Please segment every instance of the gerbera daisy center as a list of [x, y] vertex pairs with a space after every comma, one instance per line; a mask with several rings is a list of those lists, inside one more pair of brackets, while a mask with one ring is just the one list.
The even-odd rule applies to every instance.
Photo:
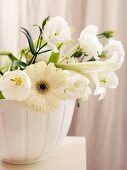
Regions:
[[47, 92], [48, 92], [49, 88], [49, 87], [48, 83], [43, 81], [40, 81], [36, 83], [36, 88], [38, 92], [43, 94]]

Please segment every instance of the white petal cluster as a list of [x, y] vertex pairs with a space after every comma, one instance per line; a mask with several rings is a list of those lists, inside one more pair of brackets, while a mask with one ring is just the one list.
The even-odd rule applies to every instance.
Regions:
[[71, 38], [71, 32], [67, 22], [64, 19], [64, 18], [57, 16], [53, 18], [52, 18], [48, 21], [47, 22], [44, 28], [43, 35], [43, 37], [46, 41], [49, 47], [52, 48], [54, 52], [58, 52], [57, 46], [55, 46], [59, 43], [63, 43], [69, 41]]
[[0, 79], [0, 90], [1, 90], [4, 97], [9, 100], [13, 100], [22, 101], [26, 99], [30, 93], [31, 87], [31, 82], [28, 75], [22, 71], [18, 70], [14, 71], [9, 71], [4, 74]]
[[100, 95], [99, 100], [103, 99], [105, 97], [106, 93], [106, 89], [109, 88], [116, 88], [118, 85], [118, 79], [117, 75], [113, 72], [101, 72], [103, 73], [96, 74], [92, 76], [94, 81], [96, 85], [96, 88], [94, 92], [94, 95]]
[[[71, 38], [71, 31], [69, 26], [67, 22], [61, 17], [57, 16], [49, 19], [45, 24], [43, 28], [39, 27], [41, 31], [37, 43], [36, 48], [31, 46], [33, 52], [28, 50], [24, 52], [24, 55], [28, 53], [34, 54], [30, 61], [24, 60], [18, 59], [9, 52], [9, 54], [5, 52], [4, 55], [9, 55], [9, 60], [3, 61], [2, 66], [0, 65], [0, 97], [10, 100], [14, 100], [21, 101], [28, 107], [40, 112], [47, 113], [55, 111], [59, 107], [61, 100], [71, 99], [73, 100], [78, 99], [87, 100], [92, 93], [93, 84], [94, 84], [94, 88], [93, 95], [99, 95], [99, 100], [103, 99], [106, 94], [106, 90], [109, 88], [116, 88], [119, 82], [118, 78], [115, 72], [120, 68], [124, 60], [125, 54], [123, 46], [121, 42], [114, 39], [109, 39], [107, 44], [103, 46], [99, 39], [99, 38], [103, 37], [110, 38], [113, 31], [106, 31], [102, 33], [98, 34], [96, 26], [92, 25], [87, 26], [80, 34], [77, 44], [66, 54], [62, 57], [63, 53], [60, 52], [62, 45], [65, 45]], [[8, 70], [14, 70], [16, 71], [6, 71]], [[20, 70], [15, 70], [16, 69], [22, 69]]]
[[106, 59], [108, 60], [112, 60], [120, 64], [122, 64], [123, 63], [125, 54], [123, 46], [121, 42], [113, 39], [110, 39], [108, 43], [104, 48], [104, 50], [106, 53]]
[[73, 99], [77, 99], [88, 100], [88, 99], [91, 94], [91, 90], [88, 85], [89, 85], [89, 80], [83, 76], [79, 74], [70, 73], [69, 75], [68, 73], [68, 77], [67, 84], [65, 90], [66, 93], [68, 98]]
[[82, 31], [78, 40], [80, 44], [80, 48], [89, 56], [94, 57], [96, 58], [98, 55], [99, 54], [102, 52], [103, 48], [102, 44], [99, 42], [97, 34], [97, 27], [93, 25], [90, 25], [88, 26]]

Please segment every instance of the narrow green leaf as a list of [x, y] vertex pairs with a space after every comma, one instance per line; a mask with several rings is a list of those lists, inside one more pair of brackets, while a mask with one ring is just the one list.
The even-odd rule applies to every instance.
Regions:
[[0, 99], [5, 99], [5, 98], [0, 90]]
[[11, 52], [5, 51], [0, 50], [0, 56], [8, 56], [13, 63], [14, 60], [18, 60], [17, 59]]
[[42, 28], [43, 30], [45, 26], [47, 21], [51, 18], [50, 17], [49, 15], [48, 17], [46, 17], [42, 23]]
[[9, 55], [8, 56], [12, 62], [16, 60], [17, 60], [17, 58], [11, 54]]
[[27, 64], [19, 60], [15, 61], [14, 61], [12, 65], [12, 67], [16, 67], [17, 66], [22, 67], [20, 66], [26, 67], [27, 65]]
[[[28, 40], [29, 46], [30, 47], [30, 50], [33, 55], [36, 55], [36, 51], [34, 47], [34, 44], [31, 36], [30, 33], [26, 29], [21, 27], [21, 29], [23, 29], [24, 31], [20, 31], [24, 33], [27, 39]], [[24, 32], [25, 31], [25, 32]]]
[[38, 27], [41, 34], [42, 32], [42, 28], [38, 25], [34, 24], [36, 25], [32, 25]]

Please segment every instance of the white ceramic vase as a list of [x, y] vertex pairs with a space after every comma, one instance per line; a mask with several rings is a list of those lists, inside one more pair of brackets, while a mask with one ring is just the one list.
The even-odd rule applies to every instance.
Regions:
[[16, 101], [0, 100], [0, 156], [2, 161], [13, 164], [27, 164], [36, 162], [45, 158], [59, 145], [65, 136], [66, 136], [69, 129], [73, 114], [74, 107], [75, 103], [75, 101], [68, 100], [61, 103], [60, 109], [55, 112], [52, 112], [48, 114], [44, 114], [33, 111], [28, 108], [24, 107], [22, 103]]

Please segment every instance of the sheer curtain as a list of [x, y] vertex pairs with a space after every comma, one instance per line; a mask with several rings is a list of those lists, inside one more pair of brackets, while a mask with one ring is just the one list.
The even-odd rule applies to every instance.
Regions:
[[[17, 51], [20, 48], [26, 45], [26, 40], [22, 34], [19, 30], [20, 26], [28, 28], [33, 32], [34, 32], [32, 25], [41, 23], [42, 19], [48, 15], [54, 16], [59, 15], [65, 17], [70, 24], [76, 27], [75, 37], [78, 37], [79, 33], [86, 25], [90, 24], [94, 24], [98, 26], [100, 31], [108, 28], [114, 30], [115, 30], [117, 36], [124, 44], [125, 49], [127, 49], [127, 11], [126, 13], [127, 5], [127, 0], [60, 0], [24, 0], [20, 1], [14, 0], [0, 0], [0, 47], [1, 49]], [[127, 114], [126, 116], [127, 109], [126, 104], [127, 100], [126, 96], [127, 86], [127, 70], [127, 62], [125, 58], [125, 62], [123, 68], [119, 72], [119, 87], [115, 90], [108, 90], [106, 98], [102, 101], [98, 102], [95, 97], [92, 96], [87, 102], [81, 104], [79, 109], [76, 108], [69, 134], [70, 135], [86, 136], [87, 140], [87, 170], [127, 170], [127, 149], [126, 145], [127, 141]]]

